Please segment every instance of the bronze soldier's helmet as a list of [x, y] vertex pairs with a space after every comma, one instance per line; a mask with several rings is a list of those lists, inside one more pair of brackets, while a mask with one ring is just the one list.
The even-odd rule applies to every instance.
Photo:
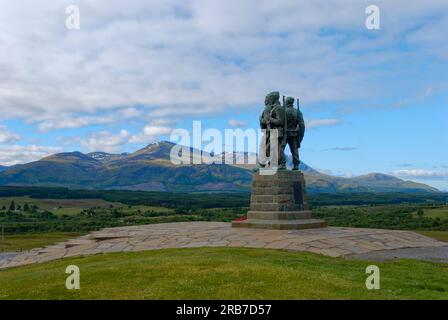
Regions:
[[276, 91], [269, 93], [265, 98], [265, 105], [271, 105], [278, 101], [280, 97], [280, 93], [277, 91]]
[[286, 108], [287, 107], [293, 107], [294, 105], [294, 101], [296, 100], [292, 97], [287, 97], [285, 101]]

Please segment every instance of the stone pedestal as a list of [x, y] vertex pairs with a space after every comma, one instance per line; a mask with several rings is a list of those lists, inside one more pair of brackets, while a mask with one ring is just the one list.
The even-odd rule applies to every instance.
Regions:
[[307, 210], [305, 180], [303, 173], [299, 171], [280, 170], [272, 175], [264, 175], [258, 172], [253, 175], [250, 211], [248, 211], [246, 220], [232, 222], [232, 227], [262, 228], [269, 229], [302, 229], [327, 227], [325, 220], [311, 219], [311, 211]]

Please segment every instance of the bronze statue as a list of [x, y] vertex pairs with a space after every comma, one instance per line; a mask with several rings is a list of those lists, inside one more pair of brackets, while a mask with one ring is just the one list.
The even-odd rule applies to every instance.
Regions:
[[279, 101], [271, 110], [270, 117], [269, 121], [272, 129], [277, 129], [278, 135], [278, 144], [277, 142], [278, 150], [278, 169], [286, 169], [286, 161], [284, 151], [286, 144], [287, 134], [286, 130], [287, 126], [286, 120], [286, 110], [284, 104], [282, 106]]
[[265, 148], [267, 157], [270, 155], [270, 148], [269, 129], [277, 129], [278, 135], [278, 169], [286, 169], [286, 160], [284, 152], [287, 144], [289, 146], [293, 159], [293, 170], [298, 170], [300, 162], [298, 152], [305, 133], [305, 125], [302, 113], [299, 108], [299, 101], [297, 98], [297, 109], [294, 108], [294, 98], [290, 97], [283, 97], [283, 105], [280, 104], [279, 100], [280, 96], [279, 92], [272, 92], [265, 97], [265, 107], [260, 119], [260, 125], [261, 129], [266, 129], [266, 136], [261, 147]]
[[290, 149], [292, 155], [293, 161], [293, 170], [298, 170], [299, 162], [298, 147], [299, 149], [299, 127], [298, 114], [294, 107], [294, 98], [290, 97], [286, 97], [287, 131], [287, 137], [286, 142]]
[[[270, 122], [271, 114], [272, 110], [280, 105], [279, 99], [280, 95], [278, 91], [274, 91], [265, 96], [265, 106], [263, 111], [260, 117], [260, 128], [266, 132], [260, 147], [260, 154], [266, 155], [268, 158], [270, 155], [270, 132], [271, 126]], [[263, 162], [259, 164], [263, 167], [267, 164]]]

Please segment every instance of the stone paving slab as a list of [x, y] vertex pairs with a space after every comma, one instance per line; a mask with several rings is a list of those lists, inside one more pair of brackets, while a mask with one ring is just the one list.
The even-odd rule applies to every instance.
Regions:
[[410, 231], [357, 228], [331, 227], [316, 229], [294, 230], [276, 230], [262, 229], [232, 228], [230, 223], [216, 222], [178, 222], [102, 229], [80, 237], [56, 244], [9, 256], [3, 256], [0, 260], [0, 269], [54, 260], [62, 258], [112, 252], [127, 252], [173, 248], [210, 247], [236, 247], [282, 249], [290, 251], [302, 251], [315, 253], [333, 257], [338, 257], [367, 254], [378, 251], [384, 251], [408, 248], [424, 248], [422, 250], [446, 246], [446, 244]]
[[367, 253], [360, 254], [350, 255], [350, 259], [357, 259], [378, 261], [380, 262], [399, 259], [418, 259], [430, 261], [435, 262], [448, 262], [448, 245], [446, 246], [433, 247], [415, 248], [404, 248], [389, 250], [372, 251]]

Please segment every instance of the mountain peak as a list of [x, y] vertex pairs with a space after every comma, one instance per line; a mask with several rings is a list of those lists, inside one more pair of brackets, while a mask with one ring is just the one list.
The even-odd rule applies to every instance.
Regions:
[[58, 159], [63, 160], [92, 160], [92, 158], [85, 154], [81, 152], [77, 151], [72, 151], [74, 152], [64, 152], [51, 155], [47, 156], [41, 160], [50, 161]]
[[174, 143], [169, 141], [163, 140], [161, 141], [154, 142], [149, 144], [142, 149], [145, 149], [150, 148], [158, 146], [173, 146], [176, 144]]
[[361, 179], [373, 181], [394, 181], [401, 180], [398, 178], [393, 176], [380, 173], [369, 173], [371, 174], [363, 175], [356, 178]]
[[159, 141], [161, 142], [156, 142], [149, 144], [143, 148], [136, 151], [128, 156], [134, 159], [145, 159], [149, 160], [153, 159], [157, 159], [157, 158], [166, 160], [170, 158], [171, 149], [175, 144], [171, 142], [165, 141]]
[[100, 160], [100, 161], [109, 159], [114, 155], [109, 153], [103, 152], [91, 152], [86, 155], [96, 160]]

